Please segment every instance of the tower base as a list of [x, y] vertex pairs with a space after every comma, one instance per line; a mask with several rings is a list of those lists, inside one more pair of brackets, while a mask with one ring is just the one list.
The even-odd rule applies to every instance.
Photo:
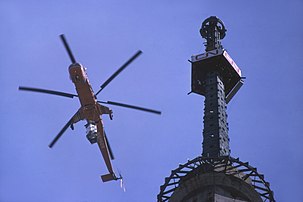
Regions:
[[178, 168], [171, 171], [171, 175], [165, 178], [165, 183], [160, 188], [160, 192], [157, 197], [157, 202], [163, 202], [167, 201], [172, 202], [215, 202], [227, 202], [231, 201], [236, 202], [242, 202], [246, 201], [255, 202], [264, 201], [275, 202], [272, 191], [269, 186], [269, 183], [265, 181], [264, 177], [265, 176], [257, 172], [257, 169], [249, 165], [248, 162], [243, 162], [238, 159], [227, 156], [213, 158], [200, 156], [192, 160], [190, 160], [184, 164], [180, 164]]
[[261, 202], [263, 201], [259, 195], [254, 189], [251, 185], [240, 179], [236, 177], [227, 175], [223, 173], [212, 172], [210, 173], [204, 173], [196, 175], [187, 180], [182, 182], [178, 188], [172, 195], [169, 201], [172, 202], [222, 202]]

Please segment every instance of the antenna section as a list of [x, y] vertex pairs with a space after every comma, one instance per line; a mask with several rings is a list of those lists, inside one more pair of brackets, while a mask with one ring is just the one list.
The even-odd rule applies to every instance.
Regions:
[[202, 23], [202, 26], [200, 32], [201, 36], [206, 39], [206, 44], [205, 42], [206, 49], [204, 50], [209, 51], [216, 49], [223, 48], [220, 42], [220, 40], [224, 38], [226, 34], [226, 30], [224, 25], [222, 21], [218, 18], [216, 16], [212, 16], [208, 18]]
[[250, 166], [247, 162], [243, 162], [236, 158], [231, 157], [230, 151], [226, 108], [228, 103], [242, 86], [243, 80], [240, 69], [235, 62], [223, 48], [220, 41], [225, 37], [226, 30], [222, 21], [215, 16], [211, 16], [204, 21], [200, 30], [201, 36], [206, 39], [205, 48], [205, 53], [192, 56], [190, 62], [192, 66], [192, 71], [191, 92], [204, 96], [204, 115], [203, 142], [202, 155], [184, 164], [179, 164], [178, 168], [171, 171], [171, 175], [165, 178], [165, 183], [160, 188], [160, 192], [157, 198], [158, 202], [203, 201], [213, 202], [218, 201], [230, 202], [235, 201], [245, 201], [262, 202], [264, 201], [275, 202], [273, 191], [269, 188], [269, 183], [264, 180], [264, 175], [257, 172], [257, 168]]

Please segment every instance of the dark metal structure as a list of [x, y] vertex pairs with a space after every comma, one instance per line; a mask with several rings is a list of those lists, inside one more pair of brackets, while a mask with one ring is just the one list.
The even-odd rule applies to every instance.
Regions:
[[158, 202], [168, 201], [173, 202], [201, 202], [205, 201], [210, 202], [220, 201], [229, 202], [256, 202], [267, 201], [274, 202], [273, 192], [270, 188], [269, 183], [265, 181], [264, 176], [256, 171], [258, 170], [247, 163], [249, 162], [243, 162], [236, 158], [232, 158], [230, 154], [227, 117], [226, 109], [227, 105], [243, 84], [243, 78], [240, 69], [222, 46], [220, 40], [224, 38], [226, 34], [226, 30], [222, 21], [215, 16], [211, 16], [204, 21], [200, 30], [201, 36], [206, 39], [205, 46], [205, 53], [192, 56], [191, 60], [192, 70], [191, 92], [205, 96], [203, 142], [203, 149], [202, 155], [180, 166], [176, 169], [172, 171], [170, 176], [165, 178], [165, 182], [160, 188], [160, 192], [157, 198]]

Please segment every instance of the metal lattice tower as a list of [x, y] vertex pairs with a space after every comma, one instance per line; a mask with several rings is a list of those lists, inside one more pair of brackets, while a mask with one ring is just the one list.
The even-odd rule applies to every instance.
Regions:
[[225, 95], [224, 86], [220, 74], [215, 71], [213, 72], [207, 73], [206, 78], [204, 82], [204, 87], [206, 92], [205, 95], [204, 121], [203, 140], [203, 152], [202, 156], [206, 157], [210, 157], [229, 156], [230, 152], [229, 146], [228, 129], [226, 109]]
[[203, 144], [202, 155], [184, 164], [180, 164], [178, 168], [171, 171], [171, 175], [165, 179], [165, 183], [160, 188], [160, 192], [157, 198], [159, 202], [167, 201], [174, 202], [256, 202], [267, 201], [274, 202], [273, 193], [265, 180], [263, 175], [258, 173], [256, 168], [250, 166], [248, 162], [243, 162], [230, 156], [227, 116], [226, 110], [227, 105], [243, 84], [242, 75], [240, 69], [222, 46], [220, 40], [225, 37], [226, 30], [222, 21], [215, 16], [211, 16], [204, 21], [200, 30], [200, 34], [206, 40], [205, 44], [205, 53], [192, 56], [191, 60], [192, 68], [192, 79], [191, 84], [192, 92], [205, 96], [204, 107], [204, 117]]

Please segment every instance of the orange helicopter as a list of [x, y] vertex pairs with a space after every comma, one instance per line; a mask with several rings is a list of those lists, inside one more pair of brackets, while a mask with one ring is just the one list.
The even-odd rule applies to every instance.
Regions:
[[110, 146], [105, 132], [103, 126], [101, 115], [106, 114], [112, 119], [112, 110], [109, 108], [100, 104], [108, 104], [140, 110], [157, 114], [161, 114], [161, 112], [156, 110], [116, 102], [108, 101], [106, 102], [97, 100], [97, 96], [112, 80], [134, 60], [143, 52], [139, 50], [110, 77], [101, 85], [99, 91], [94, 94], [86, 73], [86, 69], [79, 63], [77, 63], [66, 40], [63, 34], [60, 37], [70, 58], [72, 63], [69, 67], [69, 72], [70, 78], [74, 84], [77, 92], [77, 94], [73, 94], [57, 91], [42, 89], [38, 88], [24, 87], [20, 86], [18, 90], [38, 92], [73, 98], [78, 97], [81, 105], [80, 109], [75, 113], [49, 145], [51, 149], [54, 145], [67, 129], [69, 127], [74, 131], [74, 126], [72, 125], [82, 120], [87, 120], [86, 129], [86, 136], [91, 144], [97, 143], [99, 147], [109, 173], [101, 176], [103, 182], [114, 180], [122, 179], [122, 176], [117, 177], [114, 172], [111, 162], [114, 158], [112, 150]]

